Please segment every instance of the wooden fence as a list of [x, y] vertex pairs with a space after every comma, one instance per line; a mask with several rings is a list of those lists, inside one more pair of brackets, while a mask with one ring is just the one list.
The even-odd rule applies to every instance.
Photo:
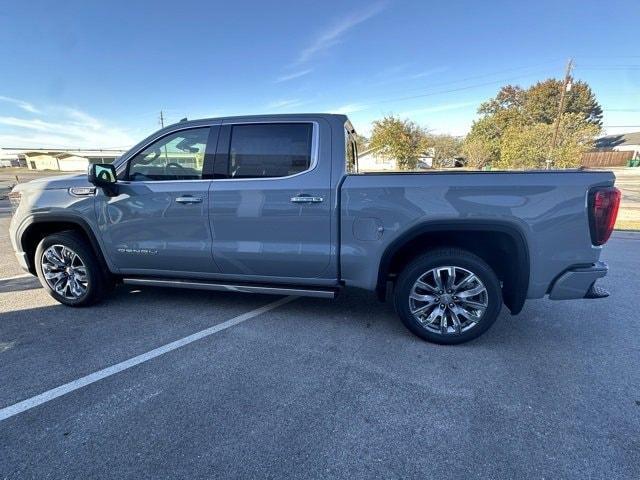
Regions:
[[634, 152], [632, 151], [599, 151], [595, 152], [587, 152], [582, 155], [581, 162], [582, 166], [587, 167], [603, 167], [626, 166], [628, 161], [633, 158]]

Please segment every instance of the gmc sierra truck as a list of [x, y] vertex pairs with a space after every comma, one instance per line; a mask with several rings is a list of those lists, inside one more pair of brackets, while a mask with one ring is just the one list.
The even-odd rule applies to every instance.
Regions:
[[462, 343], [480, 335], [493, 324], [504, 302], [512, 314], [520, 313], [526, 298], [575, 299], [607, 296], [594, 282], [607, 274], [607, 265], [598, 260], [615, 222], [620, 197], [611, 172], [578, 170], [509, 172], [440, 171], [413, 173], [359, 173], [354, 128], [344, 115], [300, 114], [235, 117], [183, 121], [154, 133], [111, 164], [91, 164], [87, 175], [46, 178], [17, 185], [9, 195], [15, 210], [9, 231], [21, 268], [37, 276], [45, 290], [59, 302], [73, 307], [96, 303], [115, 283], [333, 298], [344, 286], [376, 291], [380, 299], [391, 298], [404, 325], [421, 339], [444, 344]]

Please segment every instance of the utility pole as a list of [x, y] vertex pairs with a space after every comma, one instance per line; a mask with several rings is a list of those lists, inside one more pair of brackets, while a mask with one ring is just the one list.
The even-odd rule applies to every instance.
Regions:
[[160, 109], [159, 122], [162, 128], [164, 128], [164, 120], [163, 111], [161, 110]]
[[550, 151], [546, 164], [547, 169], [550, 169], [552, 161], [551, 157], [557, 145], [557, 139], [562, 116], [564, 113], [566, 93], [571, 90], [571, 74], [573, 67], [573, 61], [570, 57], [567, 62], [563, 84], [560, 99], [558, 113], [555, 122]]

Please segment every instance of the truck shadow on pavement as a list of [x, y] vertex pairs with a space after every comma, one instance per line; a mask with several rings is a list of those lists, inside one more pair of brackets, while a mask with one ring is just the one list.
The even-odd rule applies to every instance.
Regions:
[[[31, 324], [37, 331], [39, 326], [65, 325], [89, 330], [104, 328], [106, 335], [115, 328], [127, 330], [134, 334], [136, 330], [150, 329], [159, 337], [174, 340], [176, 334], [191, 334], [218, 321], [223, 321], [274, 301], [281, 297], [237, 293], [143, 287], [119, 286], [100, 304], [85, 308], [71, 308], [56, 304], [33, 308], [33, 304], [52, 300], [41, 288], [36, 277], [0, 280], [0, 293], [11, 293], [16, 300], [0, 313], [0, 340], [7, 341], [7, 333], [17, 334]], [[529, 301], [519, 317], [511, 317], [507, 308], [503, 308], [495, 324], [480, 338], [456, 347], [444, 347], [424, 342], [407, 331], [398, 319], [390, 302], [384, 303], [378, 301], [372, 293], [349, 288], [334, 300], [301, 297], [286, 306], [259, 316], [271, 322], [276, 318], [283, 321], [287, 328], [299, 330], [301, 335], [320, 336], [324, 331], [337, 343], [352, 342], [360, 337], [374, 342], [389, 341], [393, 338], [428, 348], [464, 349], [475, 346], [484, 348], [493, 345], [505, 347], [532, 349], [531, 344], [557, 343], [559, 338], [571, 338], [570, 318], [582, 318], [582, 328], [590, 316], [599, 317], [595, 311], [585, 317], [581, 313], [584, 306], [578, 302], [565, 302], [561, 305], [547, 300]], [[33, 300], [19, 299], [21, 295], [36, 296]], [[605, 300], [599, 300], [606, 311]]]
[[36, 277], [23, 277], [4, 279], [0, 279], [0, 293], [13, 292], [29, 290], [41, 288], [39, 281]]

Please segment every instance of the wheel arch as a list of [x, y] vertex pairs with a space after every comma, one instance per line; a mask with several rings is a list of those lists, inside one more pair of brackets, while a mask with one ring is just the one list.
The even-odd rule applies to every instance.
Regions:
[[17, 235], [18, 242], [22, 251], [26, 253], [29, 272], [35, 275], [36, 271], [34, 258], [37, 245], [45, 236], [65, 231], [75, 231], [81, 234], [88, 242], [95, 255], [102, 267], [108, 271], [110, 270], [97, 238], [87, 221], [82, 218], [75, 215], [48, 215], [32, 215], [28, 217], [23, 221], [18, 230]]
[[[496, 272], [504, 284], [503, 291], [503, 301], [514, 315], [520, 312], [526, 299], [529, 284], [530, 266], [529, 250], [526, 237], [519, 227], [507, 222], [497, 221], [477, 221], [462, 220], [442, 222], [438, 221], [421, 223], [407, 230], [387, 246], [380, 260], [376, 289], [379, 299], [385, 300], [388, 280], [398, 273], [412, 259], [430, 249], [441, 247], [456, 247], [471, 251], [485, 260]], [[513, 262], [504, 262], [504, 253], [513, 259]]]

